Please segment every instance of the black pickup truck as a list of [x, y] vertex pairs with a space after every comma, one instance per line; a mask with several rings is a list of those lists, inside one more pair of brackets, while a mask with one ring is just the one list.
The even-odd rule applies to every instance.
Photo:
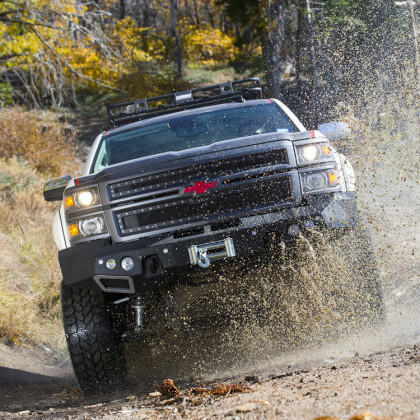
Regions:
[[[50, 181], [45, 185], [44, 196], [47, 201], [64, 200], [54, 219], [53, 234], [60, 250], [58, 256], [63, 276], [61, 295], [64, 326], [73, 367], [84, 393], [93, 393], [123, 381], [125, 372], [124, 340], [146, 339], [161, 328], [166, 328], [178, 314], [172, 290], [189, 292], [203, 283], [217, 284], [218, 275], [232, 268], [255, 261], [276, 260], [277, 254], [273, 249], [292, 249], [298, 237], [311, 237], [313, 232], [335, 232], [338, 236], [361, 231], [355, 198], [355, 181], [353, 169], [346, 157], [336, 151], [322, 131], [307, 131], [292, 112], [277, 99], [263, 99], [259, 79], [254, 78], [109, 106], [108, 113], [113, 128], [99, 135], [92, 146], [82, 176], [74, 179], [69, 176]], [[368, 292], [362, 304], [372, 310], [375, 317], [381, 317], [383, 309], [381, 290], [367, 236], [361, 233], [358, 245], [364, 248], [353, 268]], [[332, 139], [343, 135], [343, 124], [333, 123], [318, 127]], [[202, 318], [206, 319], [208, 307], [202, 307]]]

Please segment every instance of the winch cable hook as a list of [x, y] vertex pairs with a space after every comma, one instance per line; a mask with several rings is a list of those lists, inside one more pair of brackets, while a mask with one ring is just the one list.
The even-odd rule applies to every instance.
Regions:
[[198, 262], [197, 260], [198, 265], [202, 268], [208, 268], [210, 265], [210, 260], [207, 254], [207, 251], [203, 249], [199, 249], [201, 250], [198, 250]]

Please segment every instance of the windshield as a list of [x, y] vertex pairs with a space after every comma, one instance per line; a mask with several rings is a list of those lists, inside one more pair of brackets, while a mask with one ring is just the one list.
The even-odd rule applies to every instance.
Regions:
[[178, 151], [207, 145], [217, 142], [264, 133], [279, 132], [286, 133], [299, 131], [298, 129], [280, 107], [273, 103], [266, 102], [262, 104], [227, 108], [207, 112], [199, 111], [197, 113], [181, 116], [174, 114], [169, 115], [157, 122], [146, 124], [128, 131], [111, 134], [103, 139], [93, 165], [93, 172], [97, 172], [110, 165], [130, 160], [171, 151]]

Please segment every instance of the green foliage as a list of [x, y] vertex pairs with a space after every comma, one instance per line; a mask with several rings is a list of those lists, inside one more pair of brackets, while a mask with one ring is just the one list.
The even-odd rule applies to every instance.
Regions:
[[248, 44], [253, 40], [257, 38], [267, 31], [268, 25], [268, 21], [270, 18], [266, 13], [266, 8], [268, 0], [220, 0], [217, 2], [220, 6], [224, 6], [224, 10], [231, 19], [239, 24], [243, 30], [237, 40], [238, 45], [243, 46]]
[[7, 82], [2, 82], [4, 83], [0, 83], [0, 105], [7, 106], [12, 104], [13, 102], [13, 90], [11, 85]]
[[234, 58], [231, 62], [231, 64], [235, 70], [238, 74], [242, 74], [251, 77], [260, 74], [266, 69], [266, 64], [261, 54], [254, 54], [250, 55], [243, 52], [239, 52], [241, 53], [236, 54]]

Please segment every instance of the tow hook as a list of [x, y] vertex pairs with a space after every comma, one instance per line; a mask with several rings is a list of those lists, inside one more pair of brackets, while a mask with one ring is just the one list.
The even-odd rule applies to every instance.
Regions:
[[208, 256], [207, 255], [207, 250], [205, 249], [199, 249], [198, 252], [198, 257], [197, 264], [202, 268], [208, 268], [210, 265], [210, 260]]

